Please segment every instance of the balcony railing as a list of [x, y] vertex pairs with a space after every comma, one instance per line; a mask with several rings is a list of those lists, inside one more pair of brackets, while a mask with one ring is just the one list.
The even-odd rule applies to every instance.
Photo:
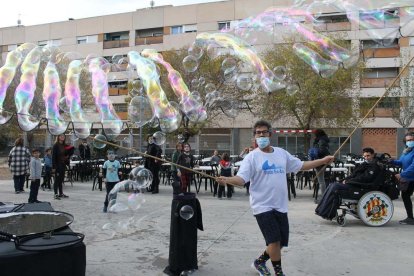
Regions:
[[125, 39], [126, 40], [120, 40], [108, 41], [104, 41], [103, 44], [103, 49], [120, 48], [125, 47], [129, 47], [129, 40]]
[[395, 57], [399, 57], [400, 55], [400, 50], [398, 47], [395, 47], [391, 48], [376, 48], [364, 49], [363, 52], [363, 56], [366, 58], [382, 58]]
[[114, 88], [110, 87], [108, 92], [109, 92], [109, 96], [115, 96], [124, 95], [128, 95], [128, 89], [126, 88]]
[[144, 45], [155, 44], [159, 44], [163, 43], [163, 36], [155, 36], [153, 37], [137, 37], [135, 40], [135, 45]]
[[[365, 79], [361, 79], [360, 86], [362, 88], [380, 88], [389, 87], [394, 80], [396, 78], [363, 78]], [[397, 80], [394, 85], [394, 87], [398, 87], [400, 86], [400, 82], [401, 81]]]

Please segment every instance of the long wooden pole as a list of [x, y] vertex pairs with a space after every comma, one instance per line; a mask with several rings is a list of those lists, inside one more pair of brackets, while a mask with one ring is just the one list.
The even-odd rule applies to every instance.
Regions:
[[[174, 163], [174, 162], [151, 155], [139, 151], [135, 149], [122, 146], [118, 145], [114, 143], [99, 139], [95, 137], [92, 137], [93, 140], [104, 144], [123, 149], [142, 155], [142, 156], [151, 158], [159, 161], [164, 163], [168, 163], [176, 166], [182, 169], [184, 169], [203, 176], [207, 178], [214, 179], [212, 180], [216, 181], [216, 177], [213, 176], [184, 166]], [[244, 186], [236, 185], [237, 184], [225, 183], [239, 188], [244, 188]]]

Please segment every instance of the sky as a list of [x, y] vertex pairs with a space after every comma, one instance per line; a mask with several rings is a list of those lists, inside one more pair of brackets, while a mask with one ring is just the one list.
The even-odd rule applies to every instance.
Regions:
[[[2, 10], [2, 14], [0, 17], [0, 28], [18, 25], [17, 22], [20, 16], [21, 23], [26, 26], [63, 21], [65, 21], [69, 18], [77, 19], [97, 16], [111, 14], [135, 11], [137, 9], [146, 8], [150, 6], [150, 0], [67, 0], [63, 1], [49, 0], [21, 0], [16, 2], [10, 1], [6, 9], [6, 5]], [[154, 0], [155, 6], [172, 5], [177, 6], [198, 3], [216, 2], [220, 0]]]

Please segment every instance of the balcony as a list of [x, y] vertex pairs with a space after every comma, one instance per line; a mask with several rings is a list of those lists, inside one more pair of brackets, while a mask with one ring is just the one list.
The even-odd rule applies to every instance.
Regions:
[[159, 44], [163, 43], [163, 36], [151, 36], [149, 37], [137, 37], [135, 40], [135, 45], [144, 45], [155, 44]]
[[[394, 78], [367, 78], [361, 79], [360, 86], [362, 88], [388, 88], [394, 80], [396, 78], [392, 77]], [[399, 87], [400, 85], [400, 80], [397, 80], [394, 85], [394, 87]]]
[[366, 58], [384, 58], [399, 57], [400, 55], [400, 49], [395, 47], [393, 48], [374, 48], [364, 49], [363, 52], [363, 56]]
[[331, 23], [323, 23], [315, 24], [315, 30], [323, 32], [342, 31], [350, 31], [351, 29], [351, 23], [349, 22], [335, 22]]
[[128, 118], [128, 112], [117, 112], [118, 117], [122, 120], [127, 120]]
[[123, 39], [125, 40], [114, 40], [104, 41], [103, 44], [103, 49], [119, 48], [128, 47], [129, 47], [129, 40], [127, 39]]
[[126, 88], [111, 88], [111, 86], [108, 90], [109, 96], [115, 96], [124, 95], [128, 95], [128, 89]]

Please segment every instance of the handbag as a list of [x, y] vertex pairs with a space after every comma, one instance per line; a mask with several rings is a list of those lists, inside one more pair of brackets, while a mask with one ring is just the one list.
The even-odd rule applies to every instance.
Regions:
[[410, 182], [405, 180], [406, 179], [400, 179], [397, 184], [398, 189], [402, 192], [403, 192], [407, 191], [410, 184]]

